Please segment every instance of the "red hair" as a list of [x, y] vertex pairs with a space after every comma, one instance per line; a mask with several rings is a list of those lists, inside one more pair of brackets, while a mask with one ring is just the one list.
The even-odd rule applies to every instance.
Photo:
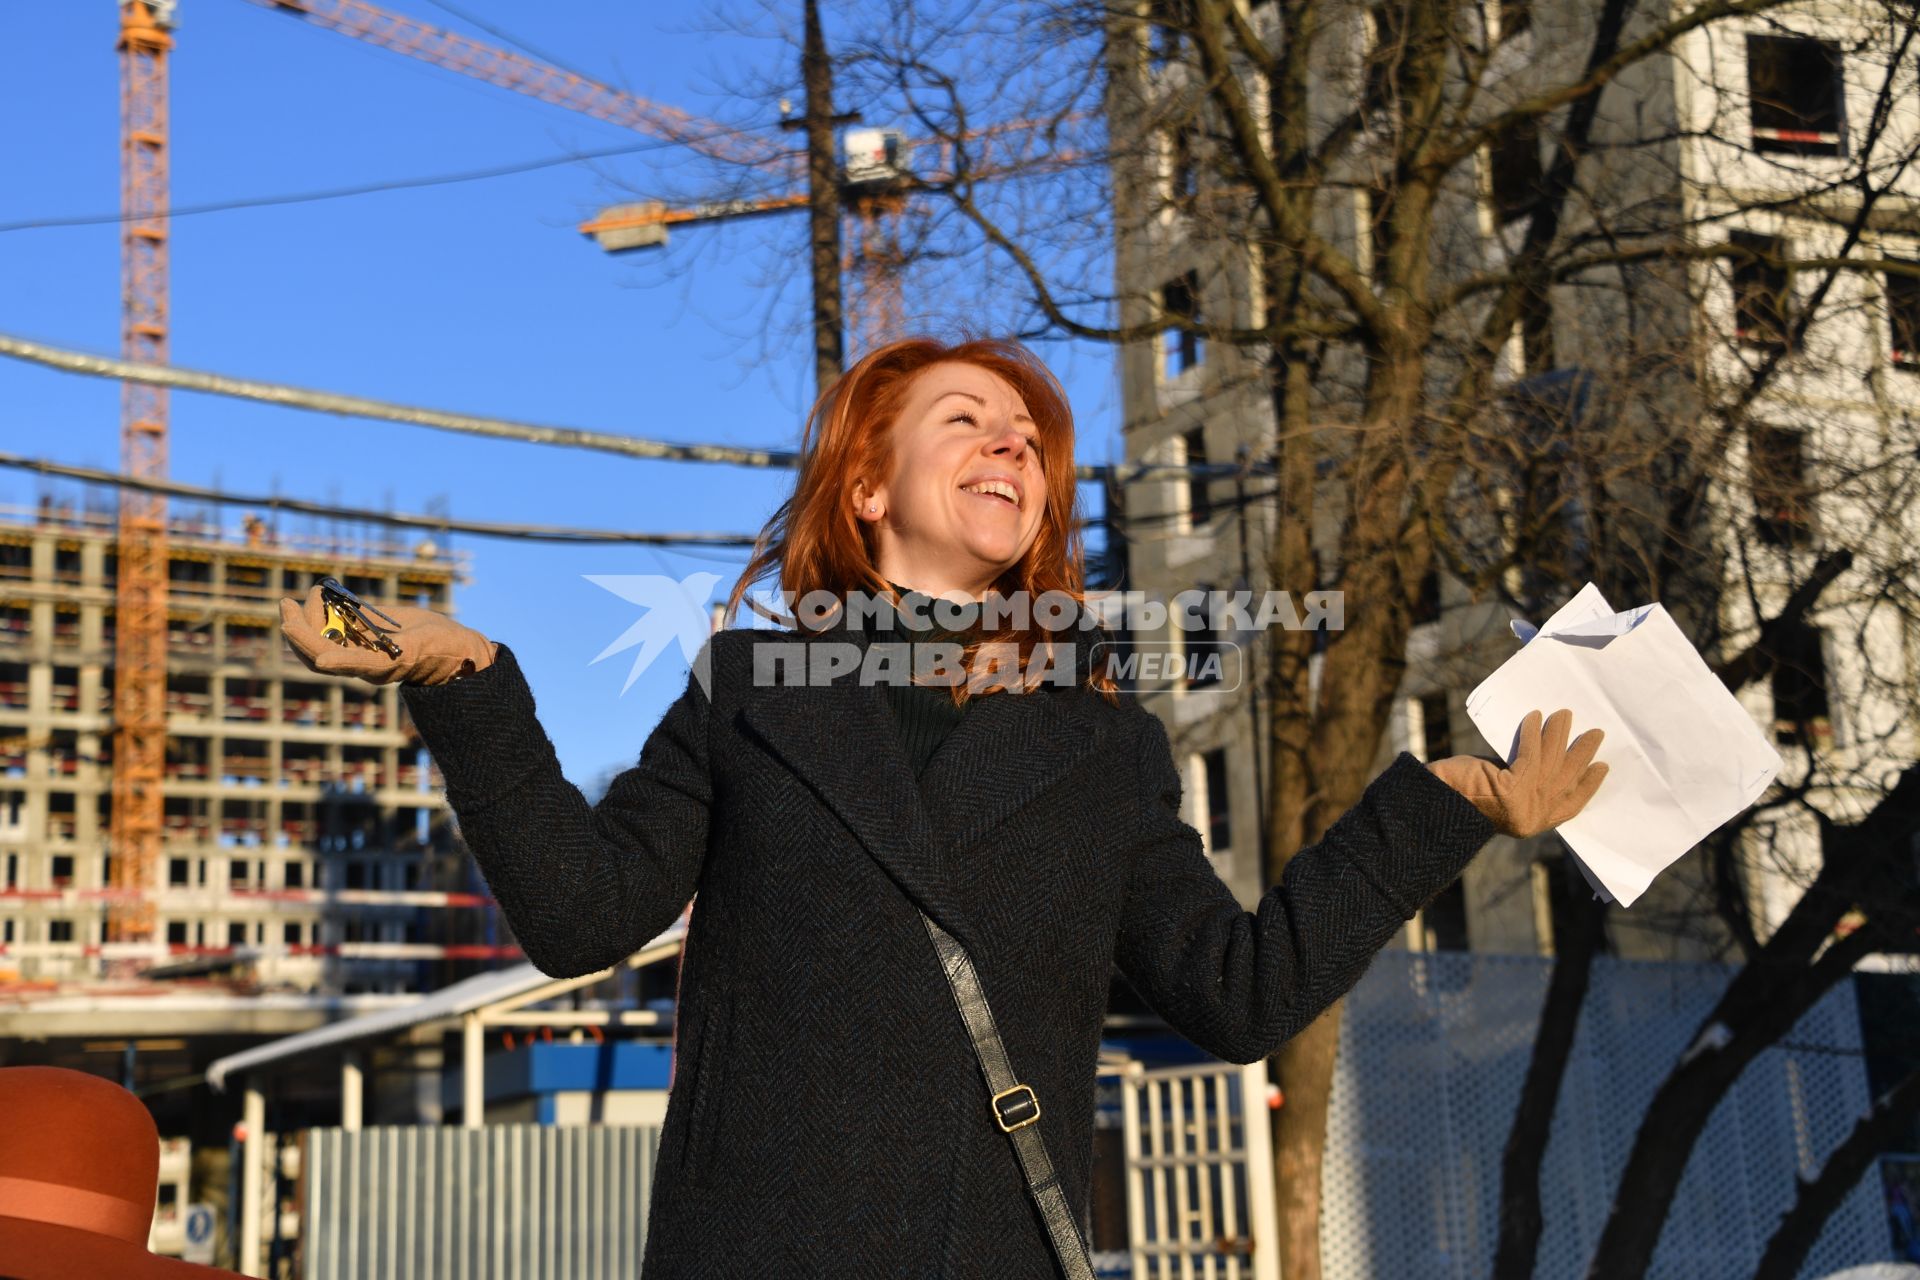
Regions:
[[[723, 618], [730, 625], [749, 586], [776, 570], [786, 599], [799, 600], [809, 592], [824, 591], [841, 600], [856, 591], [892, 598], [895, 593], [876, 565], [874, 533], [857, 515], [850, 497], [855, 481], [874, 482], [890, 473], [890, 437], [915, 376], [941, 361], [971, 364], [1003, 378], [1025, 401], [1039, 437], [1046, 504], [1034, 541], [1020, 561], [1006, 569], [988, 590], [1009, 597], [1024, 591], [1030, 606], [1046, 592], [1058, 592], [1085, 609], [1084, 552], [1074, 462], [1074, 426], [1066, 394], [1054, 375], [1025, 347], [1012, 339], [982, 338], [950, 343], [917, 336], [883, 345], [862, 358], [819, 396], [802, 431], [800, 468], [793, 493], [776, 511], [758, 536], [750, 561], [732, 589]], [[972, 671], [980, 643], [1011, 643], [1017, 647], [1021, 675], [1044, 653], [1049, 633], [1036, 626], [1018, 627], [1010, 624], [965, 648], [965, 666]], [[1111, 678], [1097, 673], [1081, 677], [1112, 702], [1116, 687]], [[969, 680], [954, 683], [956, 703], [967, 700]], [[1103, 634], [1082, 632], [1076, 643], [1086, 645]]]

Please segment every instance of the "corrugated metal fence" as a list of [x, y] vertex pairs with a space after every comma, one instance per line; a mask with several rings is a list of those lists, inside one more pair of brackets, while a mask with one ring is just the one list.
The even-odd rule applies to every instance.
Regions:
[[436, 1127], [377, 1127], [358, 1131], [314, 1130], [307, 1137], [302, 1280], [541, 1280], [562, 1276], [582, 1280], [632, 1280], [640, 1270], [658, 1127], [499, 1125], [476, 1130]]

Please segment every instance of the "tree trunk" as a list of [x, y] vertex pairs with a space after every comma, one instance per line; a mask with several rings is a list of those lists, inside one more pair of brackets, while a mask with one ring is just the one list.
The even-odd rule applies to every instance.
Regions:
[[[1344, 459], [1357, 478], [1358, 508], [1350, 513], [1350, 553], [1338, 585], [1345, 598], [1345, 629], [1328, 637], [1315, 698], [1299, 685], [1283, 690], [1273, 704], [1274, 849], [1287, 851], [1273, 871], [1276, 882], [1287, 857], [1323, 834], [1365, 792], [1404, 672], [1410, 609], [1399, 552], [1409, 480], [1400, 448], [1418, 402], [1420, 367], [1416, 341], [1395, 352], [1376, 378], [1367, 420], [1359, 436], [1376, 442]], [[1344, 1000], [1336, 1002], [1275, 1055], [1284, 1099], [1274, 1130], [1282, 1273], [1290, 1280], [1321, 1280], [1320, 1230], [1326, 1129]], [[1283, 486], [1296, 479], [1298, 462], [1311, 457], [1303, 363], [1275, 391], [1280, 407]], [[1281, 584], [1313, 581], [1309, 529], [1282, 513], [1274, 559], [1297, 574]], [[1280, 664], [1305, 684], [1305, 654], [1288, 648], [1283, 631], [1277, 644], [1293, 661]]]
[[1277, 1052], [1275, 1058], [1283, 1103], [1273, 1117], [1283, 1276], [1290, 1280], [1321, 1280], [1320, 1235], [1326, 1128], [1344, 999], [1337, 1001]]

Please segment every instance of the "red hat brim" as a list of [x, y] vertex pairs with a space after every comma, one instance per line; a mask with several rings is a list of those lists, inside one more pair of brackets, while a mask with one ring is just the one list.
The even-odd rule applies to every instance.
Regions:
[[236, 1273], [157, 1255], [119, 1239], [39, 1221], [0, 1216], [0, 1280], [235, 1280], [244, 1280]]

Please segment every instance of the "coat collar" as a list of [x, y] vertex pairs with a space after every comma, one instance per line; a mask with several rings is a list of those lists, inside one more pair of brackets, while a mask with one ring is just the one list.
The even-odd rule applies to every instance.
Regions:
[[[972, 951], [975, 946], [961, 892], [962, 882], [973, 880], [955, 861], [1093, 752], [1106, 734], [1106, 718], [1092, 714], [1091, 699], [1062, 686], [981, 696], [945, 738], [919, 780], [912, 773], [883, 684], [861, 684], [858, 666], [829, 683], [757, 686], [748, 693], [743, 712], [750, 725], [853, 832], [869, 852], [920, 908]], [[852, 641], [864, 651], [871, 638], [861, 631], [834, 626], [805, 642]]]

